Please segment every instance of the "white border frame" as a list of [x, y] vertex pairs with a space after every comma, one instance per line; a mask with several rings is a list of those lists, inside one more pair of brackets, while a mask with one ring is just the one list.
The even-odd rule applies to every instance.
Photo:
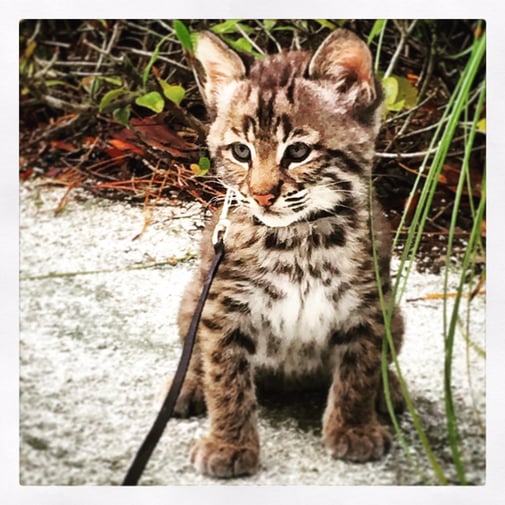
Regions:
[[[88, 0], [74, 4], [66, 0], [19, 0], [3, 6], [0, 18], [0, 62], [2, 68], [0, 130], [3, 162], [0, 171], [0, 394], [0, 468], [1, 502], [8, 504], [78, 504], [101, 503], [125, 505], [142, 502], [152, 505], [171, 503], [179, 505], [204, 501], [207, 505], [238, 501], [242, 504], [275, 503], [305, 504], [310, 501], [353, 503], [395, 504], [407, 502], [411, 505], [444, 504], [457, 501], [458, 505], [500, 503], [505, 495], [505, 393], [505, 350], [503, 330], [505, 326], [505, 296], [501, 286], [505, 270], [505, 255], [503, 238], [505, 209], [505, 158], [503, 144], [505, 113], [505, 36], [503, 3], [490, 0], [454, 0], [442, 2], [386, 0], [355, 0], [345, 3], [320, 0], [255, 0], [254, 4], [235, 0], [221, 1], [217, 4], [206, 0], [187, 0], [179, 3], [156, 0], [147, 3], [110, 0]], [[487, 484], [479, 487], [316, 487], [239, 486], [173, 487], [32, 487], [19, 485], [18, 348], [18, 147], [19, 143], [18, 128], [18, 54], [19, 23], [20, 19], [55, 18], [130, 18], [134, 19], [163, 18], [239, 18], [245, 18], [410, 18], [485, 19], [487, 24], [488, 38], [487, 58], [488, 66], [487, 131], [488, 153], [488, 224], [487, 339]]]

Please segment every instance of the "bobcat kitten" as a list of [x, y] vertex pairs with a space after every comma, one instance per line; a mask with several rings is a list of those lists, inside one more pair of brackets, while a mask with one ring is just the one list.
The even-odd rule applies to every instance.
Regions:
[[[323, 418], [323, 440], [333, 457], [358, 462], [380, 459], [390, 447], [391, 434], [378, 420], [378, 413], [386, 410], [380, 373], [384, 326], [374, 268], [371, 235], [371, 220], [375, 230], [383, 292], [387, 299], [389, 291], [390, 240], [388, 227], [377, 202], [370, 216], [369, 181], [381, 114], [382, 92], [371, 68], [371, 55], [366, 45], [354, 33], [337, 29], [321, 45], [315, 53], [291, 52], [259, 59], [249, 67], [222, 41], [209, 32], [200, 33], [196, 56], [206, 74], [204, 97], [212, 122], [207, 140], [217, 174], [225, 187], [233, 189], [238, 203], [229, 216], [231, 223], [225, 244], [226, 252], [205, 305], [190, 368], [175, 409], [181, 417], [208, 410], [211, 432], [194, 445], [190, 457], [197, 470], [209, 476], [226, 477], [253, 474], [259, 467], [259, 447], [255, 387], [304, 388], [325, 383], [330, 390]], [[203, 237], [200, 268], [183, 296], [179, 317], [180, 334], [185, 335], [214, 252], [209, 238], [216, 221], [212, 222]], [[391, 330], [399, 351], [403, 330], [401, 314], [395, 309]], [[396, 377], [390, 372], [390, 383], [398, 410], [402, 403]]]

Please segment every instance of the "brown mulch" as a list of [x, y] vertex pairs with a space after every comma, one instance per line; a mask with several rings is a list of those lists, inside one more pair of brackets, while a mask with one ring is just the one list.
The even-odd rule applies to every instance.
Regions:
[[[69, 192], [75, 187], [82, 187], [99, 196], [125, 200], [141, 204], [190, 198], [212, 206], [223, 192], [213, 176], [203, 174], [199, 161], [208, 155], [205, 145], [206, 115], [188, 60], [168, 21], [33, 20], [21, 22], [20, 28], [20, 180], [42, 176], [54, 183], [66, 186]], [[374, 180], [378, 195], [395, 229], [403, 214], [407, 212], [407, 227], [415, 209], [416, 196], [407, 209], [407, 202], [433, 131], [428, 128], [438, 121], [458, 77], [458, 60], [444, 59], [443, 54], [457, 54], [474, 36], [475, 22], [439, 22], [423, 23], [399, 57], [394, 73], [407, 77], [419, 92], [418, 106], [408, 113], [388, 115], [379, 136]], [[436, 271], [444, 264], [449, 226], [461, 164], [464, 137], [454, 142], [441, 176], [418, 252], [418, 269]], [[158, 75], [172, 83], [182, 84], [186, 90], [186, 97], [179, 107], [167, 101], [164, 111], [156, 114], [136, 105], [132, 97], [134, 92], [142, 87], [143, 71], [164, 36], [164, 46], [152, 68], [145, 90], [157, 90]], [[464, 195], [458, 218], [454, 259], [464, 250], [472, 223], [470, 204], [478, 205], [485, 157], [485, 138], [484, 134], [471, 159], [472, 190]], [[295, 30], [301, 47], [311, 48], [327, 35], [328, 29], [314, 21], [291, 23], [292, 30], [280, 30], [274, 39], [250, 21], [246, 25], [255, 28], [256, 43], [270, 52], [293, 44]], [[405, 21], [394, 24], [385, 32], [381, 57], [393, 56], [402, 28], [409, 24]], [[100, 103], [106, 93], [119, 84], [131, 92], [101, 109]], [[113, 107], [130, 107], [129, 128], [114, 119]], [[349, 27], [366, 36], [374, 22], [362, 20], [347, 23]], [[191, 24], [192, 31], [214, 26], [217, 22], [199, 21]]]

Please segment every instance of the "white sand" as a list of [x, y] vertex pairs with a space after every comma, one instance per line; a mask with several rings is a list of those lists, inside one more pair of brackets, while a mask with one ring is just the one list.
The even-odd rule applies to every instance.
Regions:
[[[21, 187], [20, 242], [21, 281], [20, 404], [20, 481], [22, 485], [112, 485], [120, 483], [129, 463], [156, 415], [155, 401], [166, 378], [174, 371], [180, 351], [175, 321], [180, 295], [196, 263], [189, 258], [197, 252], [201, 214], [198, 206], [155, 208], [151, 224], [140, 238], [132, 240], [143, 228], [142, 207], [96, 199], [77, 190], [62, 213], [55, 218], [54, 211], [65, 190], [28, 184]], [[316, 398], [302, 398], [292, 402], [270, 403], [260, 409], [261, 471], [253, 478], [218, 481], [199, 476], [188, 462], [190, 442], [206, 431], [206, 419], [171, 420], [140, 483], [145, 485], [194, 484], [234, 485], [238, 484], [403, 485], [422, 483], [422, 477], [412, 468], [397, 438], [389, 455], [382, 462], [357, 465], [331, 460], [320, 442], [319, 411]], [[443, 390], [443, 364], [442, 299], [409, 301], [442, 291], [443, 277], [413, 272], [402, 304], [408, 326], [401, 358], [402, 371], [437, 459], [451, 482], [456, 480], [446, 436]], [[466, 344], [461, 332], [457, 333], [453, 369], [453, 392], [467, 480], [475, 485], [485, 483], [485, 434], [478, 420], [485, 421], [485, 360]], [[472, 303], [470, 339], [485, 349], [485, 299], [479, 295]], [[433, 477], [414, 430], [410, 415], [401, 418], [402, 430], [413, 458], [429, 477]], [[136, 267], [168, 262], [175, 264], [140, 269]], [[458, 275], [451, 273], [451, 285], [455, 287]]]

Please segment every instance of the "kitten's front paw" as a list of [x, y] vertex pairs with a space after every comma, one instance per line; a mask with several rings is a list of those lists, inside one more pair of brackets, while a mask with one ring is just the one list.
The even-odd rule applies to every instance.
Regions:
[[207, 436], [196, 442], [192, 449], [190, 457], [191, 462], [200, 473], [208, 476], [222, 478], [229, 478], [241, 476], [252, 475], [257, 472], [259, 461], [259, 451], [257, 446], [238, 446], [217, 441]]
[[376, 421], [363, 426], [343, 427], [342, 426], [331, 429], [326, 429], [324, 436], [324, 443], [334, 458], [355, 462], [363, 462], [381, 459], [388, 451], [391, 445], [391, 435], [387, 429]]

